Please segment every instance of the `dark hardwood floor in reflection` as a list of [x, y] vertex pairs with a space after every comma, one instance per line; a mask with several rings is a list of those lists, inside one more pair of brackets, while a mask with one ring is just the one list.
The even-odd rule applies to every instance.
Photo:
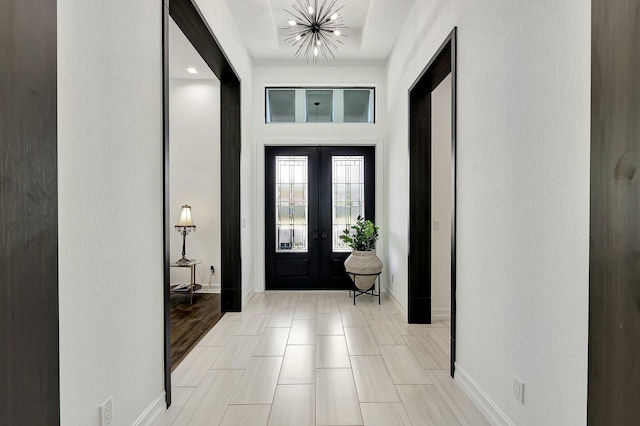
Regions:
[[174, 294], [171, 295], [171, 308], [170, 312], [171, 330], [171, 370], [173, 371], [180, 362], [186, 355], [213, 326], [218, 322], [221, 317], [221, 298], [220, 294], [205, 293], [195, 293], [193, 306], [189, 304], [190, 300], [190, 295]]

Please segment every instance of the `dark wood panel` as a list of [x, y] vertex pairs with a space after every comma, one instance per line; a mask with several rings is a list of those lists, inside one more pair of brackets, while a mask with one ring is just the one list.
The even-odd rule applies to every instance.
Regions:
[[310, 259], [274, 259], [275, 265], [275, 277], [305, 277], [309, 275], [310, 271]]
[[182, 294], [171, 294], [171, 301], [170, 315], [171, 321], [171, 371], [175, 369], [188, 353], [213, 327], [218, 322], [222, 315], [221, 308], [221, 295], [209, 293], [196, 293], [194, 296], [194, 303], [190, 304], [191, 296]]
[[[231, 70], [227, 69], [220, 80], [222, 82], [221, 89], [221, 106], [241, 106], [241, 89], [240, 82], [233, 72]], [[236, 123], [240, 123], [239, 119]]]
[[0, 0], [0, 205], [3, 209], [0, 218], [0, 425], [52, 425], [60, 423], [59, 358], [58, 273], [57, 246], [58, 242], [57, 137], [56, 108], [57, 52], [56, 1]]
[[411, 88], [409, 94], [409, 147], [410, 165], [409, 248], [408, 271], [409, 275], [408, 298], [408, 323], [431, 323], [431, 177], [432, 171], [431, 158], [432, 154], [431, 127], [431, 93], [448, 75], [452, 74], [452, 132], [451, 137], [452, 169], [451, 266], [451, 376], [455, 370], [456, 287], [456, 99], [456, 40], [457, 28], [453, 29]]
[[456, 296], [457, 282], [457, 257], [456, 253], [457, 229], [457, 155], [457, 28], [454, 28], [450, 36], [451, 64], [451, 73], [452, 85], [451, 89], [452, 105], [451, 153], [452, 155], [451, 168], [452, 190], [451, 231], [451, 319], [450, 375], [454, 378], [456, 358], [457, 302]]
[[[440, 48], [411, 89], [409, 95], [410, 118], [409, 127], [410, 185], [409, 274], [409, 284], [408, 291], [409, 303], [408, 322], [413, 323], [431, 323], [431, 176], [432, 172], [431, 157], [432, 146], [431, 137], [431, 93], [453, 70], [452, 51], [455, 35], [455, 29]], [[455, 248], [455, 239], [451, 245]], [[455, 156], [451, 162], [455, 163]]]
[[640, 3], [634, 0], [592, 0], [592, 75], [590, 268], [588, 424], [593, 425], [626, 425], [637, 424], [640, 417], [640, 314], [640, 179], [640, 78]]
[[337, 277], [342, 276], [346, 273], [344, 263], [346, 259], [349, 255], [349, 253], [345, 253], [343, 257], [339, 258], [335, 258], [331, 259], [330, 264], [330, 273], [331, 277]]
[[[413, 86], [410, 92], [410, 98], [412, 103], [426, 96], [430, 96], [431, 92], [452, 72], [453, 45], [454, 41], [450, 35], [418, 80]], [[411, 118], [419, 119], [430, 118], [430, 112], [420, 107], [427, 106], [416, 102], [416, 108], [411, 108]]]
[[242, 302], [242, 288], [230, 288], [222, 287], [221, 291], [222, 309], [223, 312], [239, 312], [239, 309], [232, 309], [236, 306], [241, 306]]
[[409, 299], [408, 306], [408, 313], [409, 317], [413, 319], [413, 323], [424, 324], [431, 323], [431, 302], [430, 297], [413, 297]]
[[[408, 295], [409, 299], [418, 298], [427, 303], [421, 308], [428, 314], [420, 314], [420, 323], [430, 323], [431, 309], [430, 297], [431, 293], [431, 164], [431, 98], [430, 94], [419, 99], [418, 104], [428, 104], [416, 107], [428, 112], [428, 119], [411, 119], [410, 124], [410, 228], [409, 251], [409, 280]], [[418, 323], [417, 310], [409, 311], [409, 323]], [[412, 102], [412, 109], [416, 103]]]
[[240, 176], [241, 140], [240, 106], [228, 105], [237, 93], [238, 100], [240, 90], [239, 81], [220, 82], [223, 89], [221, 93], [221, 161], [220, 179], [221, 189], [221, 245], [222, 249], [221, 258], [222, 307], [223, 311], [241, 311], [241, 297], [237, 297], [234, 292], [227, 292], [223, 290], [242, 290], [241, 241], [241, 218], [240, 214], [241, 200]]
[[197, 51], [221, 82], [229, 80], [236, 76], [231, 64], [202, 15], [196, 4], [190, 0], [169, 0], [170, 15]]

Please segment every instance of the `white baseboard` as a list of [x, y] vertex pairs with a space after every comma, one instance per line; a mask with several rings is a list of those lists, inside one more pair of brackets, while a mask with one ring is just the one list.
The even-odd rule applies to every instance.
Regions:
[[133, 426], [151, 426], [156, 425], [160, 422], [157, 422], [158, 417], [166, 410], [165, 391], [163, 391], [147, 408], [133, 424]]
[[396, 305], [397, 308], [403, 316], [405, 318], [409, 317], [408, 316], [407, 310], [395, 295], [393, 292], [387, 289], [383, 294], [385, 294], [389, 296], [389, 300]]
[[491, 425], [498, 426], [513, 426], [514, 424], [506, 415], [491, 399], [468, 374], [467, 372], [456, 363], [454, 379], [460, 386], [474, 404], [485, 417]]
[[242, 300], [242, 305], [243, 307], [247, 304], [249, 299], [252, 297], [255, 292], [255, 286], [256, 285], [252, 286]]
[[432, 308], [432, 315], [431, 313], [432, 322], [435, 321], [450, 321], [451, 317], [451, 310], [449, 309], [438, 309]]
[[[451, 321], [451, 309], [432, 309], [432, 316], [431, 314], [432, 321]], [[388, 295], [389, 299], [394, 303], [398, 309], [403, 315], [406, 319], [408, 317], [408, 313], [406, 308], [400, 302], [393, 292], [387, 290], [384, 294]]]
[[211, 294], [209, 293], [217, 294], [221, 293], [221, 287], [219, 286], [205, 286], [203, 285], [201, 289], [196, 292], [199, 293], [204, 293]]

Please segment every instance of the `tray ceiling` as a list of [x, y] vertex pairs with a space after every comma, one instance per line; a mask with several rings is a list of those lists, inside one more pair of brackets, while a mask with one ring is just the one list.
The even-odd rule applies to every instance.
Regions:
[[[339, 37], [343, 44], [339, 48], [335, 59], [327, 62], [323, 59], [319, 61], [319, 65], [346, 62], [354, 63], [358, 62], [384, 64], [390, 54], [414, 0], [338, 0], [338, 4], [344, 6], [340, 13], [344, 18], [344, 23], [349, 28], [342, 31], [347, 37]], [[284, 41], [288, 33], [286, 26], [290, 17], [284, 9], [291, 10], [295, 0], [226, 0], [235, 22], [252, 59], [259, 65], [301, 65], [307, 63], [304, 58], [294, 59], [295, 49]]]

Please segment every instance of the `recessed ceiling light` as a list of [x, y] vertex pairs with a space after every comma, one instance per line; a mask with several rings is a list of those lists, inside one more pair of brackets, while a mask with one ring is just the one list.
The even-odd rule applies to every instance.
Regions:
[[191, 74], [198, 74], [198, 72], [196, 68], [192, 67], [187, 67], [189, 68], [185, 68], [187, 72], [189, 72]]

